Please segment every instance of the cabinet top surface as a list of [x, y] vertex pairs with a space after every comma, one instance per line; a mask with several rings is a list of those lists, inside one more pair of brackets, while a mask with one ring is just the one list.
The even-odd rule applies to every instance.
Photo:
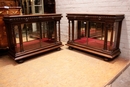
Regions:
[[34, 14], [32, 15], [14, 15], [8, 16], [8, 15], [3, 17], [3, 21], [10, 23], [20, 23], [29, 22], [33, 22], [46, 21], [55, 21], [53, 20], [58, 21], [62, 18], [62, 15], [60, 14]]
[[122, 21], [124, 18], [125, 17], [124, 14], [93, 14], [87, 13], [89, 14], [85, 13], [67, 13], [66, 17], [70, 20], [91, 20], [95, 21], [93, 20], [98, 21], [112, 21], [110, 22], [118, 21]]
[[21, 9], [21, 7], [15, 6], [11, 7], [7, 6], [2, 6], [4, 7], [0, 7], [0, 9]]
[[79, 16], [77, 15], [82, 16], [87, 16], [85, 15], [90, 16], [124, 16], [124, 14], [99, 14], [93, 13], [95, 14], [91, 13], [67, 13], [67, 15], [75, 15]]
[[20, 18], [29, 17], [33, 17], [46, 16], [44, 17], [49, 16], [47, 17], [54, 16], [63, 16], [60, 14], [31, 14], [27, 15], [8, 15], [3, 17], [6, 18]]

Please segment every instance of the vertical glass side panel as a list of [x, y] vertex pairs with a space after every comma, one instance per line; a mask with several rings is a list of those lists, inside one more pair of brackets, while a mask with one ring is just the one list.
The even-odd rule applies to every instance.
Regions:
[[56, 31], [57, 35], [57, 41], [59, 41], [59, 35], [60, 37], [59, 33], [60, 35], [59, 29], [59, 25], [58, 27], [59, 22], [57, 20], [56, 24], [57, 32]]
[[[28, 9], [27, 14], [32, 14], [32, 5], [31, 7], [32, 3], [32, 0], [28, 0], [27, 9], [27, 11]], [[25, 7], [25, 9], [26, 9], [26, 8]]]
[[19, 26], [18, 25], [14, 25], [13, 28], [14, 33], [12, 35], [14, 34], [16, 44], [15, 45], [15, 50], [16, 52], [20, 52], [20, 40], [19, 36], [20, 38], [19, 33]]
[[77, 31], [78, 33], [77, 28], [77, 21], [75, 19], [74, 24], [74, 40], [77, 39]]
[[70, 41], [72, 41], [72, 21], [70, 21]]
[[108, 28], [107, 36], [108, 34], [107, 39], [107, 50], [111, 51], [115, 49], [116, 49], [116, 47], [117, 41], [116, 41], [118, 37], [117, 38], [117, 33], [114, 32], [118, 32], [118, 22], [113, 23], [115, 24], [108, 24], [109, 27]]
[[110, 50], [110, 52], [113, 48], [114, 41], [115, 37], [114, 39], [115, 35], [115, 29], [113, 28], [113, 24], [108, 24], [108, 28], [107, 37], [107, 50]]
[[[113, 36], [113, 50], [116, 49], [117, 49], [116, 46], [117, 45], [118, 33], [117, 34], [119, 26], [119, 22], [115, 22], [114, 25], [113, 33], [114, 31]], [[116, 32], [116, 33], [115, 34], [115, 32]]]

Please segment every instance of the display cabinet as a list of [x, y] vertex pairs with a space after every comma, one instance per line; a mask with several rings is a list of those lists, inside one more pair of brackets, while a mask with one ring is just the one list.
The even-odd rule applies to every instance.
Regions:
[[17, 62], [23, 62], [24, 60], [24, 58], [48, 51], [50, 50], [57, 49], [59, 50], [61, 46], [63, 46], [61, 41], [60, 38], [60, 20], [62, 17], [62, 15], [60, 14], [44, 14], [40, 15], [28, 15], [10, 16], [5, 16], [3, 19], [6, 25], [7, 31], [8, 40], [9, 46], [9, 55]]
[[0, 50], [2, 51], [6, 50], [8, 46], [7, 39], [6, 30], [5, 25], [3, 20], [3, 16], [8, 15], [20, 15], [20, 9], [22, 8], [18, 7], [14, 7], [2, 6], [4, 7], [0, 7]]
[[3, 21], [3, 16], [8, 15], [18, 15], [22, 12], [21, 11], [20, 12], [21, 8], [17, 6], [18, 4], [16, 0], [0, 0], [0, 56], [6, 54], [7, 54], [8, 48], [7, 37], [5, 25]]
[[98, 55], [103, 56], [103, 59], [106, 60], [110, 60], [117, 57], [121, 52], [119, 47], [120, 43], [121, 29], [122, 23], [122, 19], [123, 21], [124, 15], [122, 14], [77, 14], [69, 13], [67, 14], [68, 22], [68, 28], [69, 26], [68, 33], [68, 41], [66, 45], [69, 46], [70, 49], [74, 48], [82, 50], [86, 52], [92, 53]]

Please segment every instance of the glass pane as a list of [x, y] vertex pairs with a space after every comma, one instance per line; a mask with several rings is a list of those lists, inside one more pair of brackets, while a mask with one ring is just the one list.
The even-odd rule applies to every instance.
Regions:
[[20, 38], [19, 33], [19, 26], [18, 25], [14, 25], [13, 27], [14, 31], [15, 41], [16, 42], [15, 49], [16, 52], [20, 52], [20, 41], [19, 36]]
[[118, 32], [119, 22], [115, 22], [114, 25], [113, 29], [113, 33], [112, 36], [113, 34], [112, 39], [112, 49], [110, 50], [118, 49], [116, 48], [117, 42], [116, 40], [118, 39], [118, 35], [116, 34], [119, 34], [114, 32]]
[[41, 5], [42, 4], [42, 0], [34, 0], [35, 5]]
[[73, 40], [77, 43], [86, 45], [87, 44], [87, 40], [86, 37], [87, 39], [86, 34], [86, 22], [82, 21], [74, 21], [74, 39], [76, 40]]
[[19, 32], [18, 25], [15, 25], [14, 28], [15, 35], [16, 39], [16, 43], [17, 43], [21, 42], [19, 40]]
[[108, 27], [107, 31], [108, 29], [107, 36], [108, 34], [107, 39], [107, 50], [112, 50], [113, 49], [113, 45], [114, 37], [113, 39], [115, 31], [113, 29], [113, 25], [111, 24], [106, 25], [108, 26]]
[[20, 52], [33, 50], [43, 47], [47, 48], [46, 47], [50, 46], [50, 44], [54, 44], [55, 41], [56, 43], [56, 36], [57, 38], [55, 30], [56, 28], [55, 22], [51, 21], [52, 22], [48, 22], [34, 23], [26, 23], [19, 25], [14, 25], [15, 43], [16, 41], [16, 52]]
[[74, 37], [75, 41], [74, 39], [75, 42], [80, 44], [87, 45], [87, 29], [88, 29], [86, 25], [87, 25], [88, 22], [82, 21], [74, 21]]
[[118, 32], [118, 22], [115, 22], [113, 26], [113, 24], [108, 24], [108, 29], [107, 36], [108, 34], [107, 39], [107, 50], [110, 50], [111, 51], [115, 49], [116, 48], [116, 44], [117, 40], [116, 42], [117, 38], [118, 38], [116, 33], [114, 32]]
[[40, 33], [39, 32], [40, 28], [39, 23], [24, 23], [26, 24], [22, 24], [18, 26], [16, 24], [14, 27], [15, 36], [16, 40], [16, 51], [18, 52], [30, 50], [40, 48]]
[[113, 49], [118, 49], [116, 48], [118, 41], [117, 43], [118, 36], [118, 32], [117, 34], [119, 27], [119, 22], [115, 22], [114, 25], [114, 30], [112, 31], [114, 31], [113, 44]]
[[55, 25], [54, 22], [42, 22], [41, 25], [42, 36], [42, 40], [41, 43], [42, 41], [41, 46], [44, 47], [49, 46], [51, 44], [55, 42], [55, 34], [54, 29]]
[[88, 46], [94, 47], [99, 49], [103, 49], [104, 47], [104, 36], [103, 23], [94, 22], [90, 22], [89, 24], [89, 28], [88, 31], [89, 31], [87, 40], [88, 42]]
[[82, 21], [78, 21], [77, 30], [77, 39], [74, 41], [77, 43], [85, 45], [96, 48], [101, 49], [105, 48], [104, 47], [104, 34], [103, 25], [105, 24], [101, 23], [94, 22]]
[[32, 49], [30, 50], [40, 48], [40, 27], [39, 23], [29, 23], [25, 24], [22, 24], [22, 34], [23, 44], [24, 50], [29, 50]]
[[35, 13], [42, 13], [42, 6], [35, 6]]

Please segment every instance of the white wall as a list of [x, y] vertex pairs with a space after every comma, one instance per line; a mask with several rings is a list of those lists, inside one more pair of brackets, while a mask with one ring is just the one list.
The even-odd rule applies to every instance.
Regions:
[[68, 21], [66, 17], [66, 13], [95, 13], [100, 14], [98, 13], [103, 14], [101, 13], [106, 14], [125, 14], [125, 19], [123, 21], [121, 37], [120, 45], [121, 53], [120, 57], [121, 56], [125, 58], [129, 58], [130, 60], [130, 0], [56, 0], [56, 13], [60, 13], [64, 16], [63, 17], [61, 20], [61, 40], [66, 42], [68, 39]]

